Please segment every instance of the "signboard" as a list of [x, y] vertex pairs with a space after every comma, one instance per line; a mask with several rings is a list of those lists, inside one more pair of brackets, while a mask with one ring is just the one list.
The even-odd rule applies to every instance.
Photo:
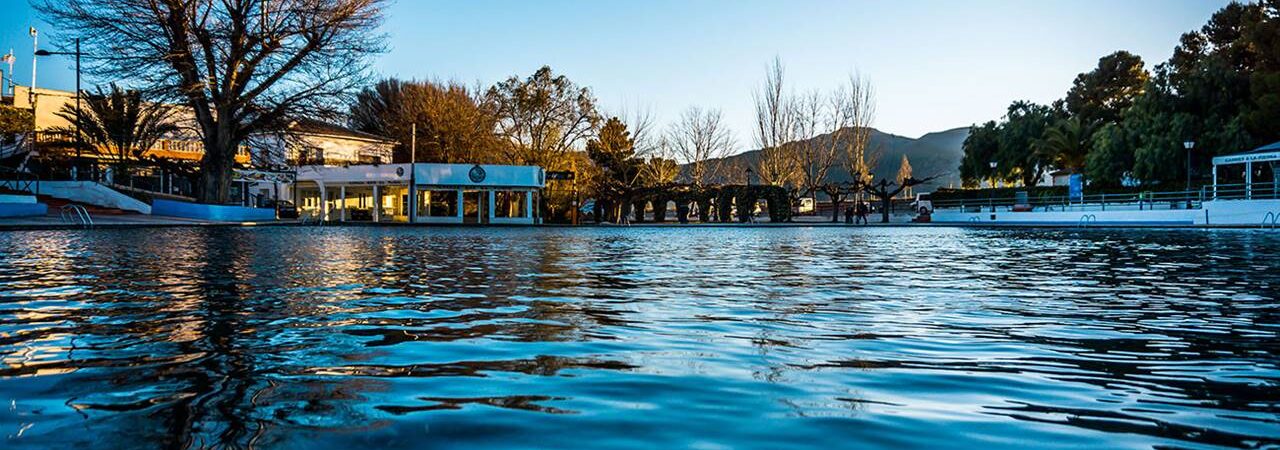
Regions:
[[293, 183], [296, 179], [296, 172], [275, 172], [252, 170], [238, 170], [233, 170], [233, 181], [238, 182], [257, 182], [280, 183]]
[[546, 180], [575, 180], [575, 173], [571, 171], [547, 171], [546, 174]]
[[1083, 202], [1083, 178], [1082, 174], [1071, 174], [1069, 177], [1069, 202]]

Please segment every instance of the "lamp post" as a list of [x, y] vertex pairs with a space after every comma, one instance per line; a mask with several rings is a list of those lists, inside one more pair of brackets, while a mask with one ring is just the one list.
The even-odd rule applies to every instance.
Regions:
[[1191, 152], [1195, 145], [1195, 142], [1188, 140], [1183, 143], [1184, 148], [1186, 149], [1186, 185], [1185, 190], [1189, 192], [1191, 187]]
[[[80, 38], [74, 38], [74, 52], [53, 52], [46, 50], [35, 50], [35, 56], [71, 55], [75, 56], [76, 88], [75, 100], [76, 99], [75, 115], [76, 121], [75, 125], [76, 135], [76, 164], [78, 165], [82, 156], [81, 152], [83, 146], [81, 128], [82, 117], [81, 108], [81, 99], [82, 95], [81, 80], [81, 66], [80, 62], [82, 54], [80, 48]], [[33, 75], [33, 85], [34, 83], [34, 73]]]
[[748, 187], [752, 185], [752, 179], [754, 172], [752, 168], [748, 167], [747, 167], [745, 171], [746, 173], [747, 183]]
[[989, 166], [991, 170], [991, 187], [994, 188], [996, 187], [996, 175], [995, 171], [998, 166], [998, 161], [990, 161]]

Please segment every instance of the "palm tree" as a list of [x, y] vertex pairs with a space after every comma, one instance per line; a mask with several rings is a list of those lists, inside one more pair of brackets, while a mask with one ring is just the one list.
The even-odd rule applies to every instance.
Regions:
[[1059, 121], [1047, 130], [1042, 138], [1034, 144], [1035, 150], [1042, 158], [1052, 162], [1056, 168], [1078, 172], [1083, 170], [1094, 128], [1092, 124], [1085, 123], [1075, 117]]
[[[73, 104], [66, 104], [57, 114], [72, 124], [67, 127], [57, 127], [54, 131], [65, 136], [75, 136], [77, 121], [82, 138], [81, 149], [98, 155], [112, 164], [116, 173], [130, 174], [130, 165], [165, 136], [178, 131], [178, 126], [172, 121], [170, 108], [165, 104], [146, 102], [139, 91], [122, 89], [113, 83], [108, 93], [99, 88], [97, 93], [83, 96], [85, 107], [78, 116]], [[72, 149], [78, 144], [71, 143]]]

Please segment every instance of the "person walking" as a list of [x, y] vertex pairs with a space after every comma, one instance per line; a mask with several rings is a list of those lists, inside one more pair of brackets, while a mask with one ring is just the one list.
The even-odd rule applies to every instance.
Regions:
[[844, 219], [845, 224], [854, 224], [854, 206], [850, 205], [850, 206], [846, 207], [844, 211]]
[[869, 210], [868, 205], [864, 202], [858, 202], [856, 209], [856, 215], [855, 224], [859, 223], [863, 225], [868, 225], [868, 220]]

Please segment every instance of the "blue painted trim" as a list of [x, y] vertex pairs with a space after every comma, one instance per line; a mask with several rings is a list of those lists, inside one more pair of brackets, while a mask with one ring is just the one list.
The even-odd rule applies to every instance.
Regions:
[[48, 214], [48, 208], [46, 204], [40, 203], [0, 203], [0, 217], [19, 217], [44, 216]]
[[161, 216], [166, 216], [215, 221], [235, 222], [272, 221], [276, 219], [274, 209], [266, 208], [256, 208], [227, 205], [216, 205], [192, 203], [161, 199], [155, 199], [152, 204], [152, 215]]

